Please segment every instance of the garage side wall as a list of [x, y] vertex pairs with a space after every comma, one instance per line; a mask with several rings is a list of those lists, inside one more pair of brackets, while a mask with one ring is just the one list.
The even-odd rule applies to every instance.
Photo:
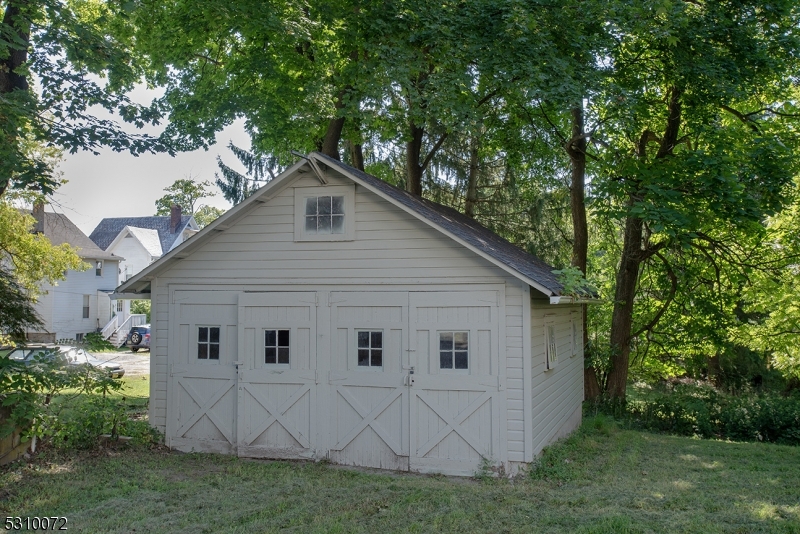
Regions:
[[[581, 306], [554, 306], [540, 300], [531, 300], [532, 389], [533, 455], [538, 455], [544, 447], [569, 434], [580, 425], [583, 395], [583, 376], [584, 364], [583, 360]], [[547, 368], [545, 328], [549, 324], [554, 325], [558, 360], [551, 370]], [[577, 323], [573, 333], [573, 322]]]

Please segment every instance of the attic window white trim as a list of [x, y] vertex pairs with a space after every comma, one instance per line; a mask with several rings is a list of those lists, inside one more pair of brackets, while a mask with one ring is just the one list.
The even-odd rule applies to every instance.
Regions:
[[[295, 241], [353, 241], [355, 234], [355, 185], [346, 185], [342, 186], [298, 187], [294, 189], [295, 200], [294, 205], [294, 233]], [[343, 214], [334, 214], [338, 218], [343, 215], [343, 226], [342, 231], [338, 233], [313, 231], [306, 231], [307, 205], [310, 201], [322, 199], [329, 199], [341, 196], [343, 200]], [[332, 214], [324, 213], [319, 208], [308, 216], [318, 219], [324, 218], [326, 214], [333, 218]]]

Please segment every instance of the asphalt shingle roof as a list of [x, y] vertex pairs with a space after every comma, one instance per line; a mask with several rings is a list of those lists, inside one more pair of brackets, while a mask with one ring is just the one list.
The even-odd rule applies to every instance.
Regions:
[[92, 232], [89, 237], [97, 246], [104, 250], [108, 248], [119, 233], [127, 226], [153, 230], [157, 231], [163, 253], [168, 252], [191, 218], [191, 215], [183, 215], [178, 230], [174, 233], [170, 233], [170, 216], [129, 217], [125, 218], [104, 218]]
[[509, 242], [472, 219], [449, 207], [416, 196], [368, 174], [318, 152], [313, 152], [314, 157], [332, 167], [341, 169], [354, 176], [419, 214], [426, 219], [456, 236], [495, 259], [558, 295], [563, 291], [563, 286], [552, 272], [555, 268]]
[[[81, 258], [88, 259], [119, 260], [123, 258], [112, 254], [100, 248], [81, 231], [66, 215], [58, 213], [44, 212], [44, 234], [50, 241], [54, 245], [68, 244], [78, 249], [78, 253]], [[22, 211], [31, 215], [31, 210], [22, 210]]]

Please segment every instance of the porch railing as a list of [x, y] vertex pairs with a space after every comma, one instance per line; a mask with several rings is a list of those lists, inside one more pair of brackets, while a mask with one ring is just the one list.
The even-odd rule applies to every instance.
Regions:
[[104, 339], [109, 339], [117, 333], [122, 331], [126, 334], [132, 327], [146, 324], [146, 314], [131, 314], [123, 323], [117, 326], [117, 315], [104, 327], [102, 331]]

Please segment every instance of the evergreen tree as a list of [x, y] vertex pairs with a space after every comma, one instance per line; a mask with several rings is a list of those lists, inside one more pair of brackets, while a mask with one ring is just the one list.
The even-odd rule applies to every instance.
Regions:
[[215, 172], [216, 184], [221, 190], [225, 199], [235, 205], [241, 202], [266, 183], [275, 178], [275, 174], [282, 170], [275, 156], [261, 156], [253, 152], [248, 151], [236, 146], [231, 142], [228, 147], [246, 169], [246, 173], [242, 174], [224, 164], [220, 156], [216, 156], [221, 175]]

